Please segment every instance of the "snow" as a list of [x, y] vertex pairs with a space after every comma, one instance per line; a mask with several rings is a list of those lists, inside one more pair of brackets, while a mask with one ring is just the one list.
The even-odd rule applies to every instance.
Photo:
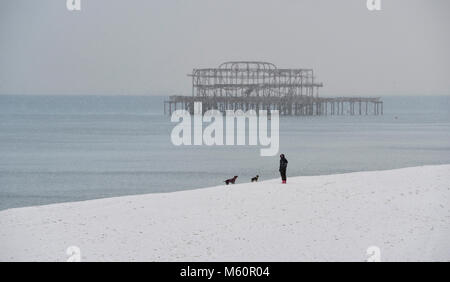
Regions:
[[69, 257], [66, 253], [67, 247], [76, 246], [81, 250], [81, 261], [363, 261], [367, 259], [367, 247], [379, 246], [381, 261], [450, 261], [450, 165], [437, 165], [382, 171], [362, 172], [333, 175], [296, 177], [288, 178], [288, 184], [281, 184], [280, 179], [178, 192], [132, 196], [4, 210], [0, 212], [0, 261], [66, 261]]

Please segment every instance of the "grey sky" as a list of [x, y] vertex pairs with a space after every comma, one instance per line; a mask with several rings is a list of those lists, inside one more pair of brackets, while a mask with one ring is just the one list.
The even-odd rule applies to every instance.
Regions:
[[382, 11], [371, 12], [366, 9], [366, 0], [272, 0], [177, 0], [131, 0], [81, 0], [82, 10], [78, 12], [67, 11], [65, 0], [0, 0], [0, 94], [53, 94], [148, 95], [191, 94], [190, 79], [186, 76], [193, 68], [218, 66], [222, 61], [239, 60], [258, 60], [271, 62], [280, 67], [313, 67], [319, 79], [325, 83], [321, 95], [450, 95], [450, 0], [382, 0]]

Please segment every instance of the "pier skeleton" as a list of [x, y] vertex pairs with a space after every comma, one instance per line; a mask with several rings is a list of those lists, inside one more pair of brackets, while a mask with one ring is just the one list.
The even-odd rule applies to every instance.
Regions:
[[192, 115], [194, 108], [194, 102], [202, 102], [203, 110], [217, 109], [222, 112], [226, 110], [241, 110], [246, 111], [252, 109], [257, 111], [262, 110], [279, 110], [281, 115], [311, 116], [330, 115], [366, 115], [370, 114], [383, 115], [383, 103], [380, 97], [319, 97], [319, 88], [323, 87], [323, 83], [315, 81], [314, 71], [310, 69], [278, 69], [274, 64], [266, 62], [237, 61], [223, 63], [217, 68], [209, 68], [195, 69], [189, 75], [192, 79], [192, 96], [174, 95], [170, 96], [168, 100], [164, 102], [164, 113], [171, 114], [174, 110], [181, 109], [188, 110]]

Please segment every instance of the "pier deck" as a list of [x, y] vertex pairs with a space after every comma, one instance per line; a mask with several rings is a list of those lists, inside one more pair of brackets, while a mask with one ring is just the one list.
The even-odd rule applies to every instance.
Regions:
[[252, 109], [257, 111], [262, 110], [279, 110], [280, 115], [309, 116], [332, 115], [383, 115], [383, 103], [379, 97], [310, 97], [306, 96], [284, 97], [263, 97], [253, 96], [249, 97], [209, 96], [190, 96], [174, 95], [164, 102], [164, 113], [170, 115], [174, 110], [181, 109], [188, 110], [192, 115], [194, 102], [202, 102], [204, 112], [208, 110], [215, 109], [223, 112], [226, 110], [241, 110], [246, 111]]

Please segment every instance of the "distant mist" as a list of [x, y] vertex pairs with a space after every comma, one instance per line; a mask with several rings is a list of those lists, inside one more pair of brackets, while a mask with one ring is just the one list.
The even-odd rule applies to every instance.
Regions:
[[319, 80], [325, 82], [320, 95], [354, 95], [363, 96], [386, 95], [450, 95], [450, 0], [382, 0], [382, 11], [368, 11], [365, 0], [334, 1], [330, 0], [227, 0], [219, 1], [197, 0], [188, 1], [174, 0], [155, 1], [81, 0], [81, 11], [68, 11], [65, 1], [44, 0], [38, 1], [2, 0], [0, 6], [0, 94], [101, 95], [150, 95], [191, 94], [191, 79], [185, 75], [194, 68], [215, 67], [227, 60], [255, 60], [268, 61], [285, 68], [302, 67], [314, 69]]

